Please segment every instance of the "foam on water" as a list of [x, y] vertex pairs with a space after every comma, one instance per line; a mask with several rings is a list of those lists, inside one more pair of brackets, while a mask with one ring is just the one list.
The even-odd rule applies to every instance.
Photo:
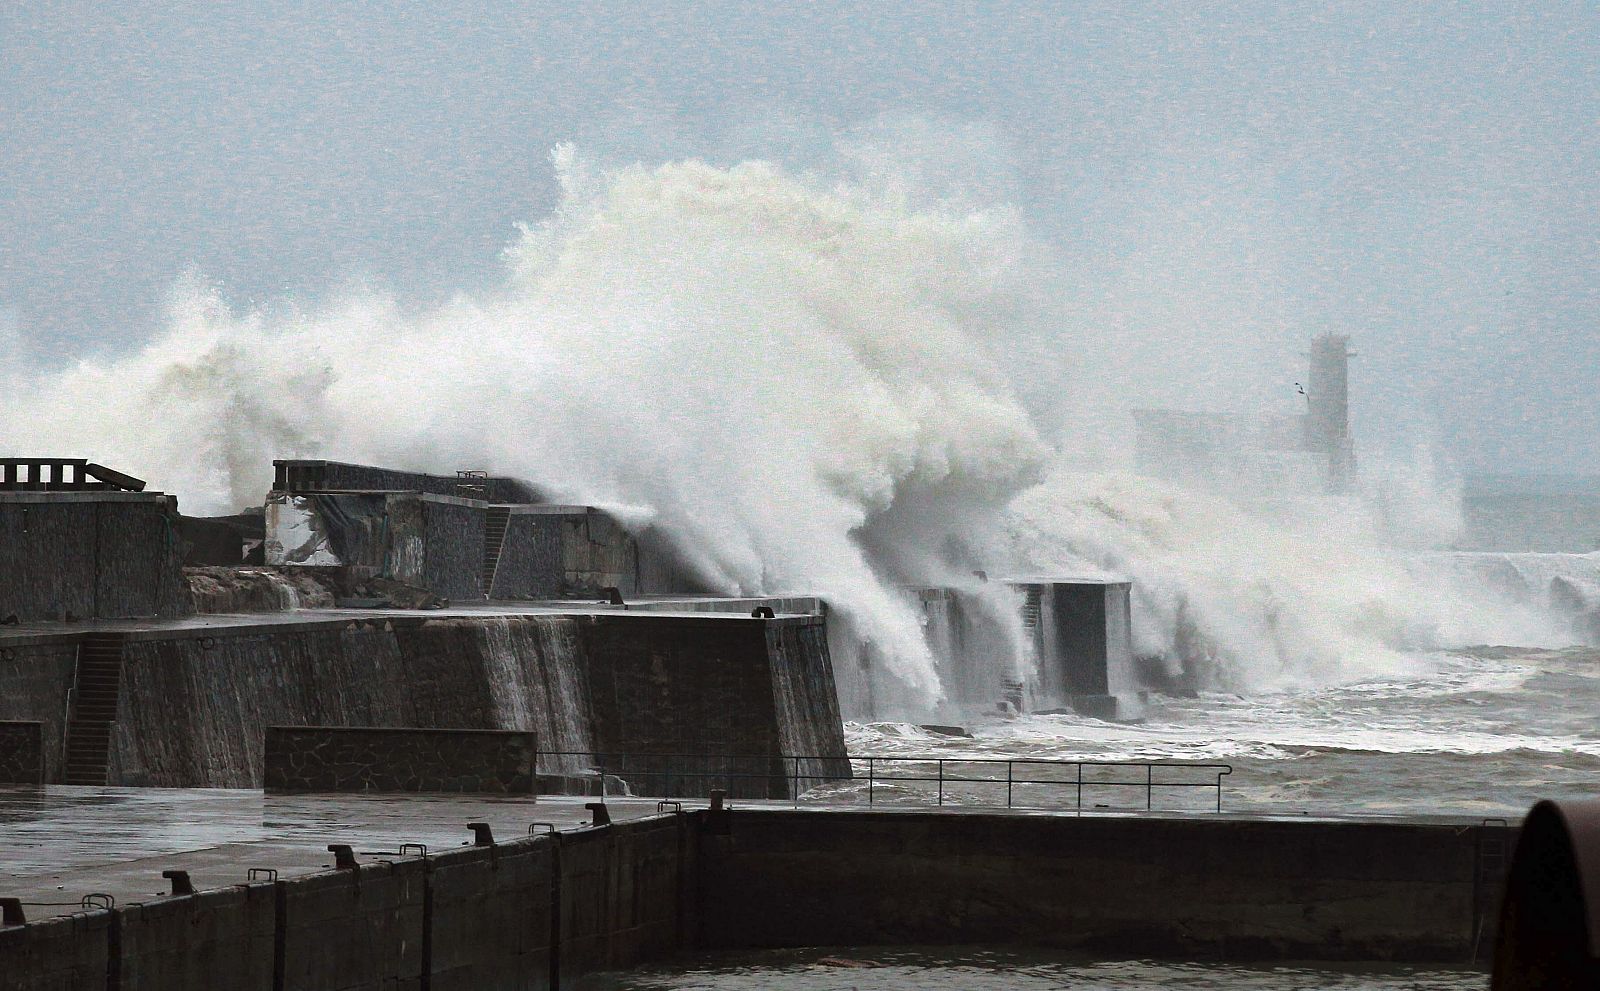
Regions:
[[1579, 648], [1560, 651], [1508, 649], [1414, 655], [1414, 674], [1248, 695], [1205, 691], [1194, 699], [1152, 698], [1144, 721], [1128, 725], [1069, 715], [1032, 715], [971, 725], [972, 740], [943, 736], [898, 723], [850, 723], [846, 741], [852, 754], [1105, 761], [1197, 761], [1233, 763], [1236, 772], [1225, 783], [1226, 809], [1337, 811], [1520, 813], [1537, 797], [1590, 796], [1600, 775], [1600, 734], [1593, 717], [1600, 708], [1600, 649]]

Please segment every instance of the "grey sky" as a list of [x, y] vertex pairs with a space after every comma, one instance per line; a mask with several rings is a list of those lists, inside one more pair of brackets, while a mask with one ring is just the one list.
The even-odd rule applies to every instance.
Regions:
[[1332, 328], [1358, 337], [1359, 437], [1381, 447], [1426, 428], [1461, 467], [1567, 472], [1600, 470], [1600, 6], [1588, 3], [1527, 5], [869, 4], [253, 4], [15, 3], [0, 11], [0, 322], [13, 321], [36, 356], [55, 361], [103, 347], [125, 348], [157, 327], [168, 288], [190, 269], [219, 282], [235, 303], [308, 299], [363, 278], [418, 303], [499, 280], [498, 254], [518, 221], [537, 219], [556, 199], [545, 153], [564, 139], [611, 160], [767, 156], [801, 168], [822, 160], [837, 135], [921, 125], [927, 166], [1014, 200], [1071, 262], [1087, 318], [1115, 312], [1135, 324], [1161, 321], [1161, 306], [1123, 310], [1119, 296], [1174, 279], [1230, 313], [1266, 297], [1297, 337]]

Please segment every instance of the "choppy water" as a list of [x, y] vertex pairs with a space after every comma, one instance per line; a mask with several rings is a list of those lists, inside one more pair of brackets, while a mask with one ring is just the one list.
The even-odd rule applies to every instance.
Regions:
[[[970, 726], [974, 739], [940, 737], [904, 724], [880, 723], [848, 726], [851, 754], [939, 754], [953, 756], [1102, 760], [1224, 761], [1234, 769], [1224, 780], [1224, 809], [1239, 811], [1303, 812], [1448, 813], [1494, 816], [1521, 814], [1536, 798], [1600, 795], [1600, 649], [1480, 649], [1415, 655], [1404, 674], [1248, 697], [1208, 692], [1194, 699], [1152, 697], [1141, 723], [1114, 723], [1070, 715], [1025, 717]], [[877, 790], [876, 799], [929, 800], [931, 787], [915, 784]], [[1143, 804], [1143, 791], [1121, 794], [1103, 788], [1085, 803]], [[1156, 803], [1179, 808], [1204, 806], [1201, 795], [1173, 791]], [[957, 800], [977, 805], [994, 799], [947, 789]]]
[[1424, 970], [1392, 967], [1332, 968], [1312, 964], [1259, 966], [1179, 964], [1144, 961], [1093, 961], [1046, 954], [978, 948], [838, 948], [773, 951], [750, 954], [713, 956], [619, 974], [598, 975], [583, 982], [585, 991], [756, 991], [781, 988], [796, 991], [901, 991], [938, 986], [967, 991], [1018, 991], [1175, 988], [1220, 989], [1382, 991], [1482, 991], [1488, 980], [1481, 972]]

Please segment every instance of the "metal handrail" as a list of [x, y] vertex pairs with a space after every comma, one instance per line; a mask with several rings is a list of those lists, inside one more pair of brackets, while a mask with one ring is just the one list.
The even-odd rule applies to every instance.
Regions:
[[[1017, 807], [1016, 786], [1052, 786], [1073, 788], [1072, 808], [1082, 811], [1085, 788], [1144, 788], [1146, 811], [1155, 811], [1154, 796], [1158, 789], [1210, 788], [1215, 792], [1215, 811], [1222, 810], [1222, 779], [1233, 772], [1231, 764], [1160, 761], [1114, 761], [884, 755], [841, 755], [630, 753], [607, 751], [538, 751], [537, 756], [598, 758], [581, 775], [593, 774], [599, 777], [602, 798], [606, 797], [606, 776], [634, 778], [643, 782], [661, 779], [660, 798], [682, 797], [691, 777], [721, 783], [737, 780], [787, 780], [791, 798], [798, 804], [803, 781], [819, 783], [866, 779], [868, 805], [877, 804], [877, 783], [934, 783], [936, 805], [946, 805], [946, 785], [967, 784], [1005, 786], [1005, 808]], [[684, 767], [684, 762], [725, 763], [735, 761], [789, 762], [784, 770], [749, 771], [710, 767]], [[805, 762], [850, 764], [849, 773], [801, 773], [801, 764]], [[1206, 773], [1204, 780], [1157, 780], [1156, 771], [1162, 768]], [[957, 765], [996, 766], [994, 777], [963, 774]], [[1070, 777], [1039, 777], [1028, 769], [1048, 767], [1073, 770]], [[932, 773], [904, 773], [906, 764], [932, 765]], [[1114, 769], [1134, 769], [1142, 774], [1118, 775]], [[1113, 777], [1093, 773], [1111, 768]], [[657, 767], [638, 767], [639, 762], [661, 765]]]

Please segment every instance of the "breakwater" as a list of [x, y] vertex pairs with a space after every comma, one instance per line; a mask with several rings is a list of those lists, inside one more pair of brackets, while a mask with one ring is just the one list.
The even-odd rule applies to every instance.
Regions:
[[1183, 959], [1398, 960], [1462, 964], [1486, 938], [1484, 909], [1498, 893], [1484, 890], [1481, 826], [1448, 823], [1200, 818], [1124, 818], [1002, 813], [907, 813], [743, 809], [676, 813], [435, 853], [419, 851], [300, 877], [275, 878], [0, 929], [0, 958], [16, 991], [56, 988], [184, 991], [215, 987], [308, 991], [400, 987], [483, 990], [572, 987], [584, 975], [700, 951], [812, 945], [1003, 943]]

